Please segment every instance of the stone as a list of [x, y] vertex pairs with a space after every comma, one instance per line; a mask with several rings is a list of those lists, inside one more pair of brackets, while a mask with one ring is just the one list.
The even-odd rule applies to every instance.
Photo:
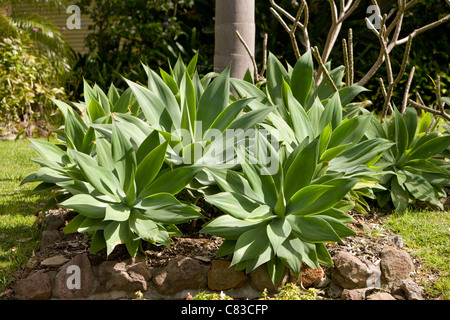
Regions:
[[304, 288], [310, 287], [314, 285], [320, 281], [324, 275], [324, 273], [323, 269], [319, 266], [320, 267], [316, 269], [310, 268], [307, 264], [303, 263], [302, 262], [300, 270], [299, 277], [297, 277], [291, 273], [291, 276], [289, 281], [299, 285], [301, 284]]
[[381, 252], [381, 262], [380, 262], [382, 274], [385, 281], [387, 283], [393, 282], [397, 280], [402, 280], [408, 278], [410, 273], [414, 270], [414, 265], [408, 253], [405, 251], [392, 246], [385, 246]]
[[186, 289], [195, 289], [206, 288], [207, 284], [207, 277], [209, 266], [204, 264], [198, 260], [190, 257], [180, 256], [169, 262], [167, 266], [156, 272], [152, 279], [153, 284], [160, 293], [166, 295], [173, 294]]
[[19, 300], [47, 300], [51, 298], [52, 293], [52, 289], [50, 277], [43, 270], [39, 270], [25, 279], [21, 279], [16, 281], [13, 289], [15, 294], [15, 298]]
[[141, 262], [133, 263], [133, 261], [124, 261], [120, 262], [116, 261], [105, 261], [98, 267], [98, 275], [100, 283], [103, 287], [103, 291], [124, 291], [126, 292], [147, 291], [148, 287], [147, 283], [151, 277], [151, 273], [145, 264], [145, 262]]
[[405, 295], [408, 300], [423, 300], [422, 293], [421, 295], [422, 288], [412, 280], [410, 279], [406, 279], [404, 280], [403, 280], [401, 285], [400, 288], [404, 291]]
[[56, 230], [44, 230], [42, 233], [40, 249], [41, 251], [45, 250], [45, 248], [54, 243], [62, 239], [62, 235], [60, 231]]
[[367, 300], [396, 300], [391, 294], [384, 292], [377, 292], [372, 294], [367, 297]]
[[87, 254], [83, 253], [76, 256], [60, 268], [57, 274], [56, 274], [53, 286], [53, 294], [55, 298], [70, 300], [71, 299], [76, 299], [87, 298], [93, 290], [95, 279], [91, 264]]
[[365, 300], [366, 298], [366, 292], [370, 289], [366, 288], [361, 288], [357, 289], [345, 289], [342, 291], [341, 298], [343, 300]]
[[65, 223], [63, 215], [58, 213], [59, 214], [49, 214], [47, 215], [43, 218], [41, 226], [43, 230], [58, 230], [62, 227], [63, 227]]
[[61, 255], [57, 255], [52, 257], [51, 257], [41, 261], [41, 266], [46, 267], [55, 267], [60, 266], [68, 262], [69, 260], [69, 259]]
[[368, 287], [368, 280], [370, 285], [373, 281], [373, 276], [376, 272], [376, 268], [372, 268], [368, 267], [365, 263], [355, 256], [345, 251], [340, 251], [333, 257], [334, 267], [332, 274], [332, 278], [334, 282], [340, 286], [345, 289], [349, 289], [362, 288]]
[[267, 270], [267, 265], [263, 265], [250, 272], [250, 284], [252, 288], [258, 291], [263, 292], [265, 288], [269, 293], [275, 293], [279, 291], [289, 280], [289, 272], [286, 270], [279, 285], [274, 285]]
[[247, 277], [244, 271], [237, 271], [234, 267], [230, 267], [231, 262], [226, 260], [211, 260], [211, 266], [208, 273], [208, 288], [212, 290], [225, 290], [233, 288], [238, 288], [243, 286], [247, 281]]
[[397, 248], [402, 249], [404, 245], [403, 238], [399, 235], [394, 235], [391, 240], [391, 241]]
[[342, 294], [344, 289], [333, 281], [335, 279], [333, 279], [329, 285], [327, 289], [327, 293], [329, 297], [333, 299], [337, 299], [341, 298]]

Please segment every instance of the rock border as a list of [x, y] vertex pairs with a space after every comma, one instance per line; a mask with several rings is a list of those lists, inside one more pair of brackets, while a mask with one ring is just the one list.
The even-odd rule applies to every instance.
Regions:
[[[417, 285], [411, 277], [415, 269], [415, 265], [407, 252], [402, 249], [403, 243], [399, 235], [390, 235], [382, 245], [377, 257], [366, 258], [348, 250], [349, 242], [342, 245], [328, 244], [334, 264], [333, 268], [312, 269], [303, 263], [298, 278], [286, 272], [279, 286], [273, 286], [266, 269], [262, 266], [248, 274], [230, 267], [230, 259], [217, 259], [211, 254], [190, 256], [179, 254], [171, 256], [166, 263], [160, 265], [150, 264], [148, 258], [128, 258], [124, 255], [107, 257], [89, 254], [88, 240], [81, 234], [63, 234], [62, 229], [75, 214], [61, 209], [48, 211], [42, 222], [42, 237], [40, 251], [31, 258], [12, 287], [12, 299], [23, 300], [44, 300], [53, 299], [76, 300], [111, 300], [136, 298], [136, 293], [140, 292], [141, 298], [155, 300], [180, 300], [204, 291], [213, 292], [224, 292], [235, 299], [257, 299], [262, 297], [262, 293], [266, 288], [273, 296], [285, 283], [292, 282], [304, 288], [313, 287], [320, 289], [319, 299], [358, 300], [422, 300], [423, 288]], [[182, 238], [184, 243], [196, 243], [199, 239]]]

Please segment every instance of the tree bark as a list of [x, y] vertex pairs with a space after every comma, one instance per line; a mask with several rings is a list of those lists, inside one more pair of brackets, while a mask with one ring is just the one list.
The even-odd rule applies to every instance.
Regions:
[[222, 72], [231, 62], [231, 77], [242, 79], [248, 69], [253, 77], [254, 71], [252, 61], [244, 46], [240, 41], [236, 34], [236, 30], [239, 32], [253, 55], [255, 51], [255, 0], [216, 0], [215, 15], [215, 44], [214, 67], [214, 72]]

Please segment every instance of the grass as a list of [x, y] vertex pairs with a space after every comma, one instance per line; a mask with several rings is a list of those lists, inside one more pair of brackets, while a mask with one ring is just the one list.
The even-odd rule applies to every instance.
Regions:
[[439, 274], [438, 280], [430, 283], [424, 280], [422, 284], [425, 288], [426, 293], [433, 299], [439, 299], [450, 300], [450, 213], [439, 211], [409, 211], [404, 214], [392, 214], [386, 220], [385, 225], [397, 234], [401, 235], [405, 243], [410, 254], [418, 259], [421, 263], [423, 271], [428, 274]]
[[33, 151], [28, 147], [30, 141], [26, 140], [19, 140], [17, 141], [0, 141], [0, 260], [0, 294], [6, 290], [11, 282], [17, 269], [26, 263], [33, 251], [38, 249], [40, 240], [37, 214], [40, 210], [40, 203], [44, 202], [48, 198], [48, 194], [40, 194], [32, 193], [32, 189], [39, 183], [31, 183], [20, 186], [20, 182], [26, 175], [39, 169], [39, 166], [29, 160], [35, 156]]

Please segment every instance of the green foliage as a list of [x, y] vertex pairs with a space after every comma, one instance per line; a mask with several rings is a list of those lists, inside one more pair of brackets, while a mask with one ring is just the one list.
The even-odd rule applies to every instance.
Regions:
[[408, 107], [403, 115], [396, 109], [391, 120], [382, 124], [376, 121], [372, 121], [370, 128], [366, 134], [367, 138], [383, 137], [395, 143], [390, 149], [385, 151], [379, 161], [373, 165], [383, 173], [380, 183], [387, 190], [377, 192], [378, 203], [382, 208], [390, 199], [398, 212], [404, 212], [410, 203], [418, 200], [426, 202], [441, 208], [442, 206], [438, 199], [447, 195], [441, 187], [450, 185], [450, 178], [446, 160], [439, 155], [450, 146], [450, 134], [440, 134], [438, 130], [431, 130], [427, 132], [433, 120], [433, 115], [423, 112], [420, 121], [414, 108]]
[[[102, 0], [79, 0], [75, 3], [81, 8], [83, 14], [88, 15], [92, 22], [89, 34], [85, 42], [89, 49], [89, 53], [78, 57], [68, 88], [77, 99], [83, 91], [82, 83], [77, 81], [81, 76], [96, 83], [105, 91], [113, 82], [120, 90], [128, 87], [121, 77], [136, 79], [141, 82], [145, 81], [146, 75], [142, 71], [141, 62], [156, 69], [161, 66], [168, 66], [168, 62], [174, 62], [181, 56], [188, 61], [194, 56], [202, 44], [199, 39], [203, 34], [200, 26], [204, 22], [198, 20], [194, 6], [194, 0], [157, 1], [117, 0], [106, 1]], [[212, 67], [212, 62], [206, 60], [207, 55], [203, 54], [201, 59], [202, 69], [207, 67], [209, 71]], [[208, 52], [213, 55], [212, 48], [202, 51], [202, 53]], [[206, 14], [210, 16], [210, 11]]]
[[406, 250], [415, 258], [420, 260], [421, 264], [421, 269], [426, 273], [438, 274], [438, 278], [434, 281], [427, 281], [426, 277], [421, 280], [427, 294], [426, 300], [435, 299], [450, 300], [450, 256], [449, 252], [450, 244], [450, 216], [447, 211], [414, 210], [409, 210], [402, 214], [393, 214], [388, 216], [385, 222], [384, 226], [390, 229], [397, 234], [401, 235], [404, 240], [406, 246]]
[[234, 300], [233, 298], [227, 295], [221, 291], [220, 293], [210, 293], [203, 291], [204, 292], [200, 292], [193, 296], [190, 295], [190, 293], [188, 293], [188, 296], [186, 300]]
[[313, 288], [309, 288], [308, 290], [302, 290], [296, 285], [292, 283], [288, 283], [282, 287], [275, 297], [270, 297], [266, 288], [263, 292], [261, 300], [316, 300], [318, 293], [317, 289]]
[[[257, 133], [255, 144], [260, 147], [252, 154], [243, 147], [237, 150], [242, 172], [208, 169], [223, 192], [205, 196], [205, 200], [227, 213], [206, 224], [201, 231], [226, 238], [217, 255], [233, 254], [232, 264], [239, 270], [249, 272], [266, 262], [273, 283], [278, 283], [286, 267], [298, 276], [302, 260], [312, 268], [318, 268], [319, 262], [328, 265], [333, 264], [323, 243], [328, 242], [341, 242], [342, 237], [354, 235], [344, 224], [353, 220], [345, 212], [354, 207], [357, 194], [351, 194], [352, 189], [359, 189], [358, 183], [367, 183], [373, 177], [366, 165], [377, 160], [380, 154], [392, 145], [385, 139], [362, 140], [365, 126], [373, 115], [369, 114], [342, 121], [343, 110], [340, 93], [333, 93], [323, 108], [318, 97], [316, 115], [312, 120], [294, 95], [285, 79], [290, 78], [294, 85], [314, 89], [300, 92], [299, 99], [305, 101], [326, 91], [324, 87], [314, 88], [311, 82], [313, 63], [302, 60], [289, 73], [272, 54], [268, 63], [267, 96], [254, 86], [233, 78], [232, 83], [238, 95], [257, 96], [249, 105], [252, 110], [266, 109], [269, 104], [276, 103], [277, 109], [267, 116], [268, 122], [263, 126], [272, 134], [278, 136], [283, 143], [278, 151], [269, 143], [265, 137]], [[271, 171], [263, 164], [268, 154], [276, 158], [277, 170]], [[309, 110], [315, 110], [311, 103]]]
[[64, 97], [64, 92], [55, 81], [55, 72], [48, 61], [40, 56], [34, 56], [30, 40], [23, 36], [16, 38], [0, 38], [0, 58], [2, 62], [0, 69], [0, 122], [7, 126], [16, 126], [22, 121], [26, 126], [31, 122], [44, 119], [49, 122], [53, 122], [50, 116], [53, 112], [54, 108], [49, 98], [60, 98]]
[[[200, 197], [223, 213], [204, 224], [200, 232], [224, 238], [217, 256], [233, 255], [231, 263], [238, 270], [249, 272], [265, 264], [273, 282], [278, 284], [287, 268], [298, 276], [302, 261], [312, 268], [333, 263], [324, 243], [339, 242], [355, 233], [345, 225], [353, 221], [347, 212], [352, 209], [364, 212], [368, 205], [365, 199], [390, 192], [398, 209], [404, 205], [402, 197], [430, 201], [430, 190], [438, 196], [442, 191], [441, 186], [448, 175], [443, 161], [434, 158], [450, 146], [449, 136], [436, 133], [425, 134], [432, 120], [426, 113], [420, 123], [414, 110], [409, 108], [403, 117], [397, 110], [391, 122], [382, 124], [360, 104], [350, 102], [365, 89], [359, 86], [345, 87], [342, 81], [343, 67], [337, 67], [329, 72], [338, 89], [336, 93], [327, 79], [317, 86], [313, 82], [314, 66], [311, 54], [306, 52], [294, 67], [283, 65], [273, 54], [268, 57], [267, 82], [256, 85], [245, 80], [230, 79], [229, 67], [220, 74], [211, 73], [201, 78], [196, 70], [197, 54], [186, 66], [180, 57], [169, 73], [163, 70], [157, 73], [144, 64], [148, 82], [144, 85], [124, 79], [129, 88], [122, 93], [113, 85], [105, 92], [97, 85], [91, 86], [84, 80], [84, 100], [71, 106], [61, 101], [53, 100], [65, 118], [65, 123], [57, 132], [58, 144], [33, 140], [31, 146], [39, 157], [33, 160], [42, 166], [39, 170], [25, 177], [24, 182], [41, 182], [36, 190], [57, 190], [55, 202], [80, 214], [65, 227], [66, 232], [88, 232], [92, 234], [91, 252], [105, 248], [109, 255], [118, 244], [125, 244], [132, 257], [137, 254], [142, 240], [170, 247], [170, 236], [182, 236], [177, 224], [204, 218], [196, 204]], [[241, 133], [231, 137], [227, 136], [230, 129]], [[234, 88], [237, 98], [230, 91], [230, 85]]]

